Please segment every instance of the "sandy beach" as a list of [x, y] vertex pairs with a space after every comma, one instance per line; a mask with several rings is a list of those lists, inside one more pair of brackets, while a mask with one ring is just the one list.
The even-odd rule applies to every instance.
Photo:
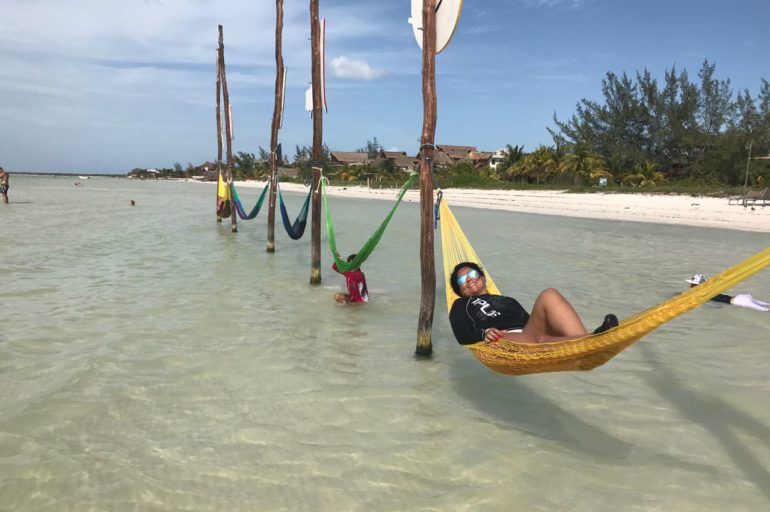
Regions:
[[[485, 208], [528, 213], [587, 218], [697, 226], [760, 232], [770, 232], [770, 206], [744, 207], [738, 204], [728, 204], [728, 198], [715, 198], [699, 196], [607, 193], [570, 193], [559, 191], [483, 190], [453, 188], [444, 190], [444, 198], [450, 205], [477, 208]], [[393, 188], [383, 189], [354, 186], [329, 186], [328, 195], [367, 199], [394, 200], [399, 190]], [[281, 186], [283, 191], [306, 192], [307, 188], [300, 184], [283, 182]], [[238, 188], [260, 188], [265, 186], [265, 182], [238, 182]], [[418, 190], [409, 190], [403, 199], [408, 202], [419, 202]]]

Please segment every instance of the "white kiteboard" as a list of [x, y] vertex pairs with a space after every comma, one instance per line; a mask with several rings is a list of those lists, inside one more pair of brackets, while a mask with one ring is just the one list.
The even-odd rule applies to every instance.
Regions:
[[[328, 107], [326, 101], [325, 67], [325, 39], [326, 21], [325, 18], [319, 21], [320, 31], [320, 42], [319, 46], [320, 60], [321, 98], [321, 108], [327, 112], [328, 112]], [[305, 93], [305, 107], [306, 111], [311, 112], [313, 111], [313, 102], [312, 83]]]
[[[440, 53], [449, 43], [456, 29], [462, 7], [463, 0], [436, 0], [436, 54]], [[423, 46], [422, 14], [423, 4], [423, 0], [411, 0], [411, 16], [408, 21], [412, 26], [415, 37], [420, 48]]]

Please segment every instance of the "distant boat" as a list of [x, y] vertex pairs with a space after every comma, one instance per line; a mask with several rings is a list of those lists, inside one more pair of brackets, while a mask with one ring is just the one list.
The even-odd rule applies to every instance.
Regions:
[[90, 177], [88, 176], [78, 176], [79, 179], [84, 180], [90, 179]]

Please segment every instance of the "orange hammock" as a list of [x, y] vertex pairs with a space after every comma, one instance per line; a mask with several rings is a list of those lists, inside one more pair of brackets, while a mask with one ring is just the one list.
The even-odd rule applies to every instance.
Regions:
[[[770, 247], [715, 276], [702, 284], [687, 290], [675, 297], [620, 322], [619, 326], [597, 335], [589, 335], [573, 340], [534, 344], [502, 340], [492, 343], [480, 342], [467, 346], [483, 364], [498, 372], [513, 375], [522, 375], [547, 372], [589, 370], [601, 365], [654, 329], [678, 316], [703, 304], [718, 294], [730, 288], [770, 265]], [[440, 202], [441, 234], [448, 311], [457, 297], [449, 283], [449, 278], [454, 266], [463, 261], [471, 261], [483, 266], [445, 201]], [[486, 270], [487, 289], [494, 294], [500, 293]]]

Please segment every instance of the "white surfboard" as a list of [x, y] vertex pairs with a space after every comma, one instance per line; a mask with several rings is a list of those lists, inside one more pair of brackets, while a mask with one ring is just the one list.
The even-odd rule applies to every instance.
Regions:
[[[319, 54], [320, 52], [320, 70], [321, 92], [321, 108], [328, 113], [328, 108], [326, 100], [325, 69], [325, 37], [326, 21], [325, 18], [319, 21], [320, 35]], [[313, 111], [313, 103], [312, 82], [310, 86], [306, 91], [305, 96], [305, 107], [306, 111], [311, 112]]]
[[305, 109], [308, 113], [313, 111], [313, 103], [312, 84], [305, 92]]
[[[462, 7], [463, 0], [436, 0], [436, 54], [440, 53], [449, 43], [456, 29]], [[423, 42], [422, 18], [423, 0], [411, 0], [411, 16], [408, 21], [412, 26], [415, 37], [420, 48], [422, 48]]]
[[283, 127], [283, 122], [285, 105], [286, 93], [286, 79], [287, 71], [284, 66], [283, 73], [282, 89], [281, 100], [281, 104], [280, 108], [279, 117], [278, 127], [279, 129]]
[[328, 112], [328, 108], [326, 100], [326, 91], [325, 68], [325, 42], [326, 20], [324, 18], [320, 20], [320, 62], [321, 84], [321, 89], [322, 107], [326, 113]]

